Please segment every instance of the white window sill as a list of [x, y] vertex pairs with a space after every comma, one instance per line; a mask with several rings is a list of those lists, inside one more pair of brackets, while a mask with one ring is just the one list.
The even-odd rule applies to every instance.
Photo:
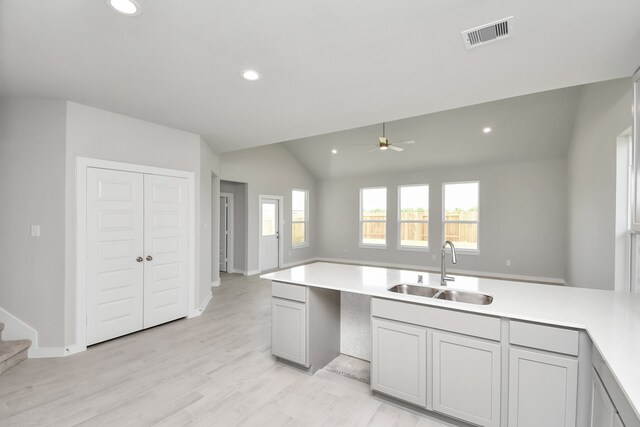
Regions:
[[[480, 253], [480, 251], [476, 249], [460, 249], [456, 248], [456, 254], [459, 255], [465, 255], [478, 256]], [[450, 249], [447, 249], [447, 252], [450, 252]]]
[[307, 244], [292, 245], [291, 249], [297, 249], [308, 248], [310, 246], [309, 243], [305, 243]]
[[404, 246], [400, 245], [396, 247], [397, 250], [402, 251], [408, 251], [423, 252], [427, 252], [431, 251], [429, 246], [424, 247], [416, 246]]
[[360, 248], [367, 249], [387, 249], [387, 245], [386, 244], [382, 245], [368, 244], [364, 244], [360, 243], [359, 246]]

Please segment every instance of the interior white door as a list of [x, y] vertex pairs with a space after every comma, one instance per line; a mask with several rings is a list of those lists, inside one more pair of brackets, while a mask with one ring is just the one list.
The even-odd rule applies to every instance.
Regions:
[[228, 271], [227, 259], [228, 241], [228, 197], [224, 196], [220, 196], [220, 234], [219, 267], [219, 271], [224, 272]]
[[92, 168], [87, 168], [87, 345], [103, 341], [139, 330], [143, 328], [143, 175], [135, 173]]
[[259, 266], [261, 271], [277, 268], [279, 265], [279, 199], [267, 199], [265, 198], [260, 200], [260, 236], [259, 259]]
[[144, 226], [144, 327], [146, 328], [187, 316], [188, 273], [188, 200], [186, 179], [154, 175], [144, 175], [145, 200], [144, 207], [145, 211]]

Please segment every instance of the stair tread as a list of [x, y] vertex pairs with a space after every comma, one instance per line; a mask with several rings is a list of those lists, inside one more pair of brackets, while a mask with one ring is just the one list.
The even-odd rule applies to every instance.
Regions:
[[31, 346], [31, 340], [15, 340], [13, 341], [0, 341], [0, 363], [1, 363]]

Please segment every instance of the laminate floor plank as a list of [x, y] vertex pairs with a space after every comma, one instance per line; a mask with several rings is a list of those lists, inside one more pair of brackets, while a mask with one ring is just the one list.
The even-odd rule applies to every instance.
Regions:
[[276, 360], [270, 353], [271, 290], [269, 281], [235, 274], [222, 274], [222, 286], [213, 289], [212, 301], [202, 315], [193, 319], [182, 319], [92, 346], [85, 352], [63, 358], [49, 359], [29, 359], [0, 376], [0, 426], [168, 426], [172, 427], [189, 426], [269, 426], [362, 426], [371, 425], [441, 427], [448, 425], [432, 418], [382, 402], [372, 394], [367, 384], [323, 370], [312, 375]]

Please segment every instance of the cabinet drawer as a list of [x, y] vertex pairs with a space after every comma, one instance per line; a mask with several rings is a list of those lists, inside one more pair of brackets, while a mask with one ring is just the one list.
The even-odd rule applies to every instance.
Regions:
[[372, 298], [371, 307], [371, 314], [374, 316], [419, 325], [431, 328], [444, 330], [499, 341], [501, 336], [500, 318], [474, 314], [422, 305], [376, 298]]
[[296, 285], [274, 281], [272, 284], [272, 296], [295, 301], [303, 302], [307, 302], [306, 294], [307, 286]]
[[511, 344], [545, 350], [554, 352], [576, 356], [578, 355], [579, 341], [579, 332], [575, 330], [511, 320], [510, 325], [509, 340]]

